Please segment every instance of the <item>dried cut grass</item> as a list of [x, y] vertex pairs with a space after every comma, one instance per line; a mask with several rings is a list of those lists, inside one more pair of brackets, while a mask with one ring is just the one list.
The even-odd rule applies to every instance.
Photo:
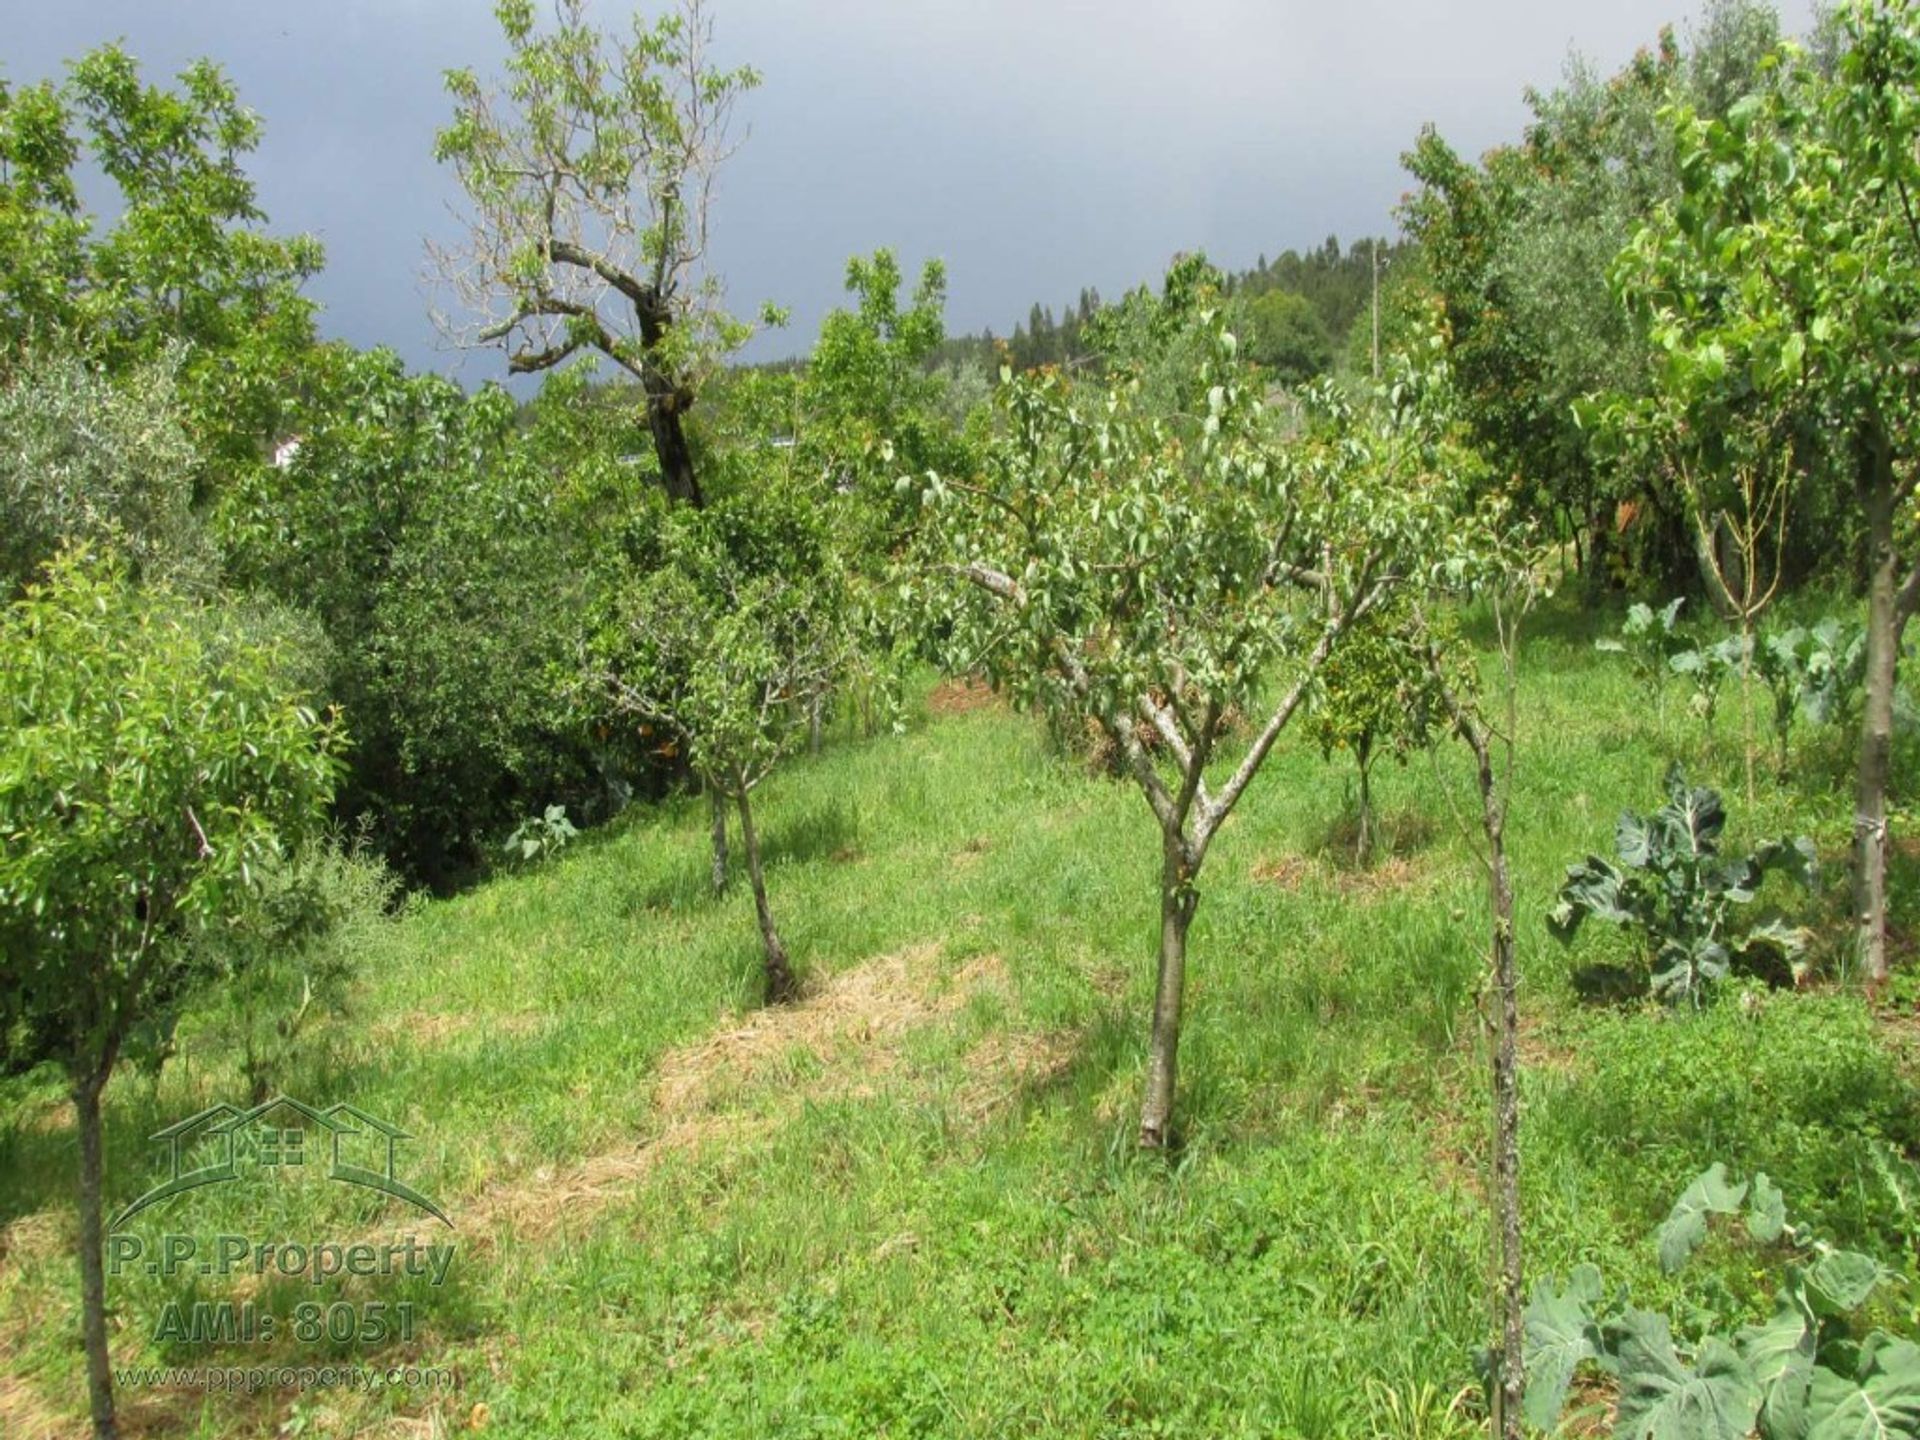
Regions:
[[1257, 860], [1250, 873], [1253, 880], [1272, 884], [1292, 894], [1312, 882], [1321, 884], [1348, 898], [1371, 899], [1406, 891], [1429, 883], [1434, 873], [1432, 865], [1404, 855], [1389, 855], [1366, 869], [1332, 864], [1325, 860], [1290, 854]]
[[[578, 1224], [631, 1192], [666, 1157], [741, 1145], [772, 1133], [806, 1100], [866, 1097], [902, 1067], [906, 1036], [958, 1010], [972, 995], [1001, 981], [1005, 969], [998, 956], [978, 956], [944, 977], [938, 969], [939, 945], [923, 945], [843, 971], [796, 1004], [754, 1011], [739, 1024], [669, 1053], [658, 1063], [653, 1110], [658, 1129], [637, 1145], [504, 1182], [461, 1204], [462, 1234], [478, 1231], [481, 1246], [507, 1236], [534, 1241]], [[804, 1086], [770, 1083], [800, 1068], [811, 1074]]]

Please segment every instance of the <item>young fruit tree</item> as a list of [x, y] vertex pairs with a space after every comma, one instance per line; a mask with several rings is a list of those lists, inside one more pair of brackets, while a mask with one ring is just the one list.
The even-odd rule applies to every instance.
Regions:
[[710, 793], [723, 796], [736, 810], [764, 953], [766, 1000], [777, 1004], [797, 997], [796, 979], [769, 906], [752, 794], [807, 733], [809, 699], [827, 689], [848, 661], [856, 641], [848, 622], [847, 579], [817, 498], [771, 475], [764, 484], [696, 511], [680, 506], [665, 515], [656, 552], [614, 596], [590, 646], [586, 678], [590, 689], [626, 719], [648, 727], [679, 749]]
[[1499, 690], [1488, 696], [1478, 683], [1475, 659], [1430, 607], [1416, 604], [1409, 629], [1421, 651], [1428, 680], [1445, 720], [1472, 756], [1478, 805], [1479, 857], [1486, 872], [1491, 920], [1488, 984], [1491, 991], [1492, 1191], [1494, 1226], [1496, 1344], [1492, 1353], [1492, 1433], [1500, 1440], [1521, 1440], [1525, 1283], [1519, 1176], [1518, 962], [1513, 889], [1506, 844], [1519, 732], [1517, 667], [1522, 623], [1539, 593], [1540, 553], [1526, 533], [1503, 524], [1496, 506], [1450, 534], [1445, 550], [1437, 550], [1431, 573], [1435, 590], [1463, 593], [1485, 603], [1492, 621], [1500, 666]]
[[79, 1245], [86, 1372], [96, 1435], [115, 1435], [103, 1268], [101, 1096], [119, 1058], [156, 1052], [165, 1042], [181, 1005], [207, 976], [205, 937], [251, 912], [259, 879], [320, 823], [332, 792], [340, 732], [287, 695], [279, 656], [252, 643], [218, 611], [199, 608], [165, 590], [130, 586], [120, 564], [69, 551], [0, 620], [0, 1045], [7, 1053], [57, 1061], [66, 1071], [77, 1119]]
[[[1426, 424], [1418, 385], [1398, 383], [1377, 407], [1352, 408], [1322, 390], [1298, 433], [1286, 437], [1214, 312], [1195, 314], [1206, 341], [1195, 386], [1204, 414], [1148, 414], [1135, 380], [1082, 388], [1053, 370], [1002, 381], [1000, 425], [977, 476], [926, 476], [931, 564], [967, 584], [948, 639], [963, 666], [983, 667], [1019, 701], [1045, 710], [1077, 729], [1091, 725], [1123, 758], [1161, 833], [1161, 943], [1139, 1143], [1153, 1149], [1170, 1143], [1188, 936], [1206, 854], [1345, 633], [1376, 609], [1400, 580], [1402, 563], [1438, 531], [1451, 492], [1440, 435]], [[1263, 715], [1244, 748], [1226, 737], [1230, 714]]]
[[1842, 47], [1832, 74], [1795, 46], [1778, 52], [1779, 80], [1709, 122], [1685, 107], [1672, 115], [1680, 174], [1680, 198], [1658, 209], [1617, 263], [1615, 282], [1650, 325], [1659, 390], [1698, 427], [1754, 406], [1798, 409], [1824, 441], [1821, 462], [1849, 473], [1864, 537], [1868, 620], [1865, 706], [1856, 785], [1855, 910], [1862, 959], [1870, 979], [1886, 976], [1887, 825], [1896, 667], [1904, 627], [1920, 604], [1920, 544], [1916, 544], [1914, 500], [1920, 481], [1920, 366], [1914, 359], [1920, 300], [1920, 108], [1910, 100], [1920, 82], [1920, 10], [1910, 3], [1853, 3], [1840, 12]]
[[1410, 624], [1410, 610], [1396, 601], [1375, 610], [1367, 619], [1352, 628], [1328, 658], [1309, 708], [1308, 729], [1328, 760], [1337, 750], [1351, 753], [1358, 776], [1354, 862], [1362, 867], [1372, 864], [1377, 828], [1371, 785], [1373, 765], [1384, 752], [1403, 765], [1412, 752], [1427, 748], [1444, 721], [1440, 699], [1430, 676], [1418, 633]]

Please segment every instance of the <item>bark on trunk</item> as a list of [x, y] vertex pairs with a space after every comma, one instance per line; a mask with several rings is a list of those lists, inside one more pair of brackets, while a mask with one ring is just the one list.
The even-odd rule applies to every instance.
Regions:
[[82, 1324], [89, 1398], [96, 1440], [114, 1440], [117, 1432], [106, 1324], [106, 1292], [103, 1255], [104, 1235], [102, 1212], [103, 1156], [100, 1096], [105, 1083], [105, 1074], [96, 1074], [74, 1081], [73, 1094], [80, 1145], [80, 1163], [78, 1189], [79, 1253], [82, 1287]]
[[1371, 739], [1364, 737], [1356, 749], [1359, 773], [1358, 830], [1356, 842], [1356, 860], [1359, 867], [1364, 869], [1371, 864], [1373, 852], [1373, 812], [1370, 787]]
[[1893, 475], [1884, 444], [1868, 444], [1860, 481], [1868, 520], [1868, 607], [1865, 697], [1858, 770], [1854, 840], [1854, 896], [1860, 958], [1869, 980], [1876, 983], [1887, 977], [1886, 929], [1886, 797], [1890, 779], [1894, 692], [1901, 625], [1898, 604], [1894, 534]]
[[742, 839], [763, 945], [765, 968], [765, 995], [767, 1004], [785, 1003], [797, 997], [797, 987], [789, 959], [775, 927], [766, 891], [748, 791], [743, 784], [737, 794]]
[[1757, 745], [1754, 712], [1754, 668], [1757, 637], [1753, 616], [1743, 613], [1741, 628], [1743, 647], [1741, 671], [1743, 742], [1747, 802], [1750, 808], [1756, 804], [1755, 775]]
[[704, 497], [696, 477], [692, 455], [673, 395], [654, 397], [649, 386], [648, 407], [649, 426], [665, 489], [671, 501], [690, 505], [695, 509], [704, 509]]
[[711, 817], [711, 878], [713, 890], [717, 893], [724, 891], [729, 881], [729, 856], [727, 834], [726, 798], [717, 786], [709, 786]]
[[809, 701], [808, 720], [809, 737], [808, 742], [810, 756], [817, 758], [820, 753], [822, 741], [824, 698], [824, 692], [816, 692]]
[[641, 372], [647, 419], [664, 487], [671, 501], [704, 509], [704, 496], [696, 477], [693, 459], [680, 416], [693, 402], [693, 392], [657, 364], [655, 357], [675, 321], [671, 307], [658, 291], [631, 293], [645, 351]]
[[1164, 1148], [1171, 1140], [1171, 1117], [1177, 1077], [1177, 1056], [1182, 1011], [1187, 935], [1199, 898], [1193, 887], [1194, 869], [1181, 838], [1167, 837], [1164, 848], [1160, 942], [1156, 991], [1145, 1091], [1139, 1130], [1139, 1146], [1150, 1149]]

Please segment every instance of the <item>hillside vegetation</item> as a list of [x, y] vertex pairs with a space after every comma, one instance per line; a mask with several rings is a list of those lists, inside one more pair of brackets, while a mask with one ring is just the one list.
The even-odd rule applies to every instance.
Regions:
[[[1467, 775], [1452, 755], [1381, 771], [1384, 858], [1353, 870], [1343, 772], [1294, 744], [1222, 837], [1214, 888], [1197, 912], [1185, 1145], [1171, 1165], [1135, 1151], [1132, 1108], [1145, 1040], [1134, 1021], [1152, 987], [1144, 880], [1157, 862], [1133, 792], [1097, 778], [979, 690], [944, 685], [898, 738], [834, 741], [766, 791], [767, 850], [807, 999], [763, 1012], [745, 896], [707, 894], [704, 807], [677, 803], [592, 836], [541, 867], [409, 910], [369, 957], [346, 1024], [286, 1087], [314, 1104], [346, 1096], [412, 1131], [410, 1174], [450, 1212], [459, 1253], [450, 1287], [418, 1293], [429, 1330], [411, 1349], [458, 1367], [457, 1392], [234, 1398], [131, 1391], [130, 1427], [197, 1435], [414, 1434], [423, 1419], [505, 1435], [784, 1436], [1453, 1436], [1474, 1433], [1489, 1245], [1480, 946], [1485, 882], [1454, 811], [1468, 803]], [[1524, 969], [1525, 1200], [1540, 1274], [1592, 1261], [1646, 1305], [1761, 1319], [1761, 1273], [1732, 1245], [1677, 1278], [1660, 1272], [1651, 1233], [1683, 1185], [1712, 1160], [1773, 1175], [1798, 1216], [1917, 1279], [1913, 1018], [1839, 990], [1746, 991], [1698, 1014], [1582, 1002], [1571, 972], [1608, 952], [1604, 940], [1563, 951], [1542, 927], [1562, 864], [1607, 846], [1618, 805], [1655, 794], [1664, 755], [1683, 752], [1703, 777], [1732, 780], [1739, 744], [1726, 716], [1710, 741], [1683, 708], [1659, 720], [1568, 610], [1547, 615], [1523, 680], [1521, 720], [1533, 745], [1513, 805]], [[11, 1435], [65, 1434], [83, 1425], [76, 1381], [61, 1095], [52, 1087], [12, 1099], [1, 1133], [0, 1418]], [[109, 1165], [118, 1174], [144, 1168], [147, 1132], [234, 1089], [233, 1071], [191, 1044], [155, 1087], [128, 1083], [111, 1097]], [[1828, 851], [1847, 822], [1818, 779], [1844, 755], [1807, 750], [1795, 786], [1767, 789], [1737, 831], [1758, 836], [1814, 806]], [[377, 1231], [327, 1187], [290, 1186], [275, 1221], [290, 1234]], [[153, 1344], [131, 1323], [115, 1335], [116, 1363], [215, 1358]], [[220, 1231], [215, 1190], [173, 1223]], [[1918, 1290], [1888, 1300], [1886, 1321], [1911, 1331]], [[157, 1312], [165, 1285], [144, 1281], [127, 1309]], [[257, 1364], [260, 1351], [228, 1346], [219, 1360]]]

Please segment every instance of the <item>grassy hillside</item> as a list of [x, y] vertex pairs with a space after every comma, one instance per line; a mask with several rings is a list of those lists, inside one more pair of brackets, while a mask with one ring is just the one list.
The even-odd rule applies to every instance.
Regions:
[[[708, 896], [703, 804], [646, 811], [535, 869], [408, 913], [366, 959], [354, 1011], [287, 1090], [316, 1104], [347, 1100], [405, 1126], [404, 1172], [453, 1218], [458, 1257], [448, 1284], [356, 1280], [318, 1293], [417, 1301], [422, 1333], [378, 1355], [456, 1367], [459, 1388], [235, 1397], [125, 1389], [130, 1428], [149, 1435], [432, 1434], [469, 1426], [511, 1436], [1456, 1436], [1474, 1431], [1473, 1349], [1485, 1339], [1484, 1053], [1475, 1007], [1486, 923], [1481, 874], [1459, 823], [1471, 799], [1457, 754], [1378, 774], [1394, 853], [1363, 874], [1344, 862], [1344, 770], [1294, 740], [1280, 750], [1208, 861], [1196, 927], [1180, 1101], [1185, 1143], [1171, 1160], [1132, 1147], [1156, 926], [1157, 839], [1138, 795], [1058, 756], [1035, 723], [944, 688], [902, 737], [836, 743], [771, 780], [763, 801], [775, 910], [812, 997], [791, 1011], [757, 1012], [758, 947], [746, 888]], [[1614, 942], [1597, 936], [1566, 953], [1540, 921], [1565, 863], [1610, 846], [1615, 815], [1654, 803], [1667, 755], [1728, 790], [1735, 840], [1812, 827], [1826, 854], [1844, 846], [1844, 739], [1804, 741], [1795, 784], [1741, 803], [1733, 702], [1709, 740], [1677, 694], [1652, 708], [1571, 613], [1537, 626], [1524, 673], [1522, 767], [1511, 838], [1522, 917], [1529, 1269], [1546, 1276], [1591, 1259], [1645, 1305], [1741, 1316], [1771, 1288], [1751, 1256], [1721, 1243], [1679, 1278], [1660, 1275], [1650, 1234], [1685, 1181], [1713, 1160], [1773, 1175], [1796, 1216], [1914, 1276], [1920, 1118], [1908, 1068], [1913, 999], [1873, 1007], [1844, 988], [1731, 994], [1700, 1015], [1583, 1005], [1569, 975]], [[74, 1140], [57, 1089], [14, 1081], [0, 1122], [0, 1434], [33, 1437], [83, 1431], [69, 1196]], [[291, 1178], [268, 1192], [216, 1186], [132, 1227], [358, 1240], [399, 1219], [342, 1187]], [[110, 1200], [122, 1204], [151, 1182], [154, 1130], [238, 1090], [233, 1065], [190, 1033], [158, 1084], [127, 1074], [111, 1090]], [[249, 1365], [293, 1346], [155, 1344], [152, 1321], [170, 1295], [246, 1293], [290, 1309], [316, 1287], [280, 1280], [261, 1290], [132, 1274], [114, 1282], [116, 1361]], [[1911, 1333], [1920, 1293], [1909, 1285], [1882, 1321]]]

